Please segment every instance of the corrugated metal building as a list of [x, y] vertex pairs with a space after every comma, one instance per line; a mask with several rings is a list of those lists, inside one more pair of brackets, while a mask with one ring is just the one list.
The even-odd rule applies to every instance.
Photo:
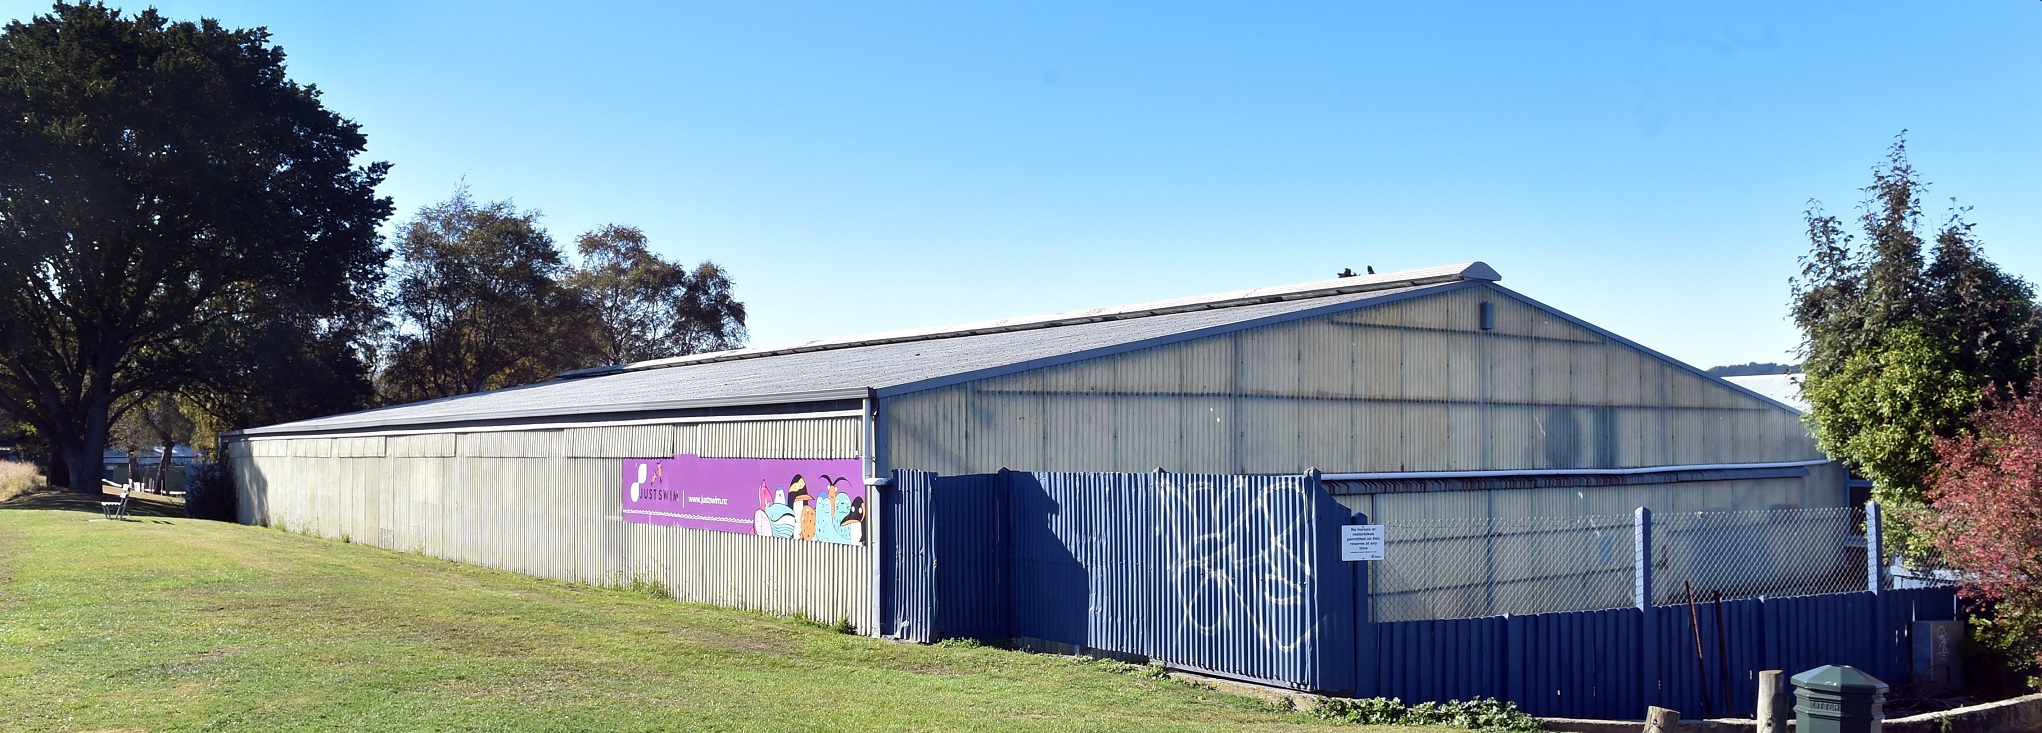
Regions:
[[1801, 391], [1801, 374], [1777, 374], [1724, 377], [1725, 381], [1746, 388], [1793, 408], [1799, 412], [1807, 412], [1808, 404]]
[[241, 493], [241, 520], [555, 578], [593, 582], [656, 579], [684, 599], [876, 626], [877, 545], [809, 542], [625, 521], [625, 460], [677, 456], [777, 459], [857, 459], [867, 480], [904, 468], [956, 475], [1000, 470], [1276, 474], [1321, 470], [1345, 506], [1385, 519], [1623, 514], [1640, 505], [1671, 512], [1844, 505], [1844, 472], [1819, 454], [1793, 410], [1503, 288], [1488, 265], [1471, 263], [1050, 316], [701, 355], [578, 372], [541, 384], [247, 430], [229, 437], [226, 449]]

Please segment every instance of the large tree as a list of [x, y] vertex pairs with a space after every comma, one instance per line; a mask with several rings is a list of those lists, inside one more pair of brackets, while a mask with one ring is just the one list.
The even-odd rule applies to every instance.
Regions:
[[[2024, 388], [2036, 365], [2037, 315], [2030, 286], [1986, 260], [1962, 209], [1954, 209], [1930, 238], [1923, 236], [1921, 199], [1924, 185], [1907, 160], [1904, 138], [1893, 145], [1886, 160], [1876, 167], [1859, 222], [1862, 239], [1850, 233], [1841, 221], [1813, 205], [1806, 216], [1812, 248], [1794, 285], [1793, 315], [1804, 334], [1803, 392], [1810, 404], [1809, 420], [1823, 450], [1872, 480], [1880, 500], [1901, 504], [1918, 503], [1936, 461], [1935, 440], [1955, 437], [1969, 429], [1972, 413], [1990, 390], [2010, 395]], [[1929, 240], [1935, 244], [1927, 259], [1922, 249]]]
[[392, 313], [398, 318], [382, 376], [383, 400], [397, 402], [444, 397], [539, 381], [564, 370], [587, 366], [593, 332], [587, 304], [557, 281], [566, 265], [552, 238], [540, 224], [538, 211], [519, 211], [510, 201], [478, 203], [462, 188], [446, 201], [425, 207], [400, 229]]
[[733, 297], [729, 273], [711, 261], [703, 261], [691, 269], [663, 258], [649, 248], [646, 236], [638, 228], [612, 224], [581, 235], [577, 240], [580, 262], [563, 281], [594, 309], [596, 359], [605, 364], [618, 364], [733, 348], [744, 343], [746, 308]]
[[221, 363], [246, 363], [249, 333], [329, 334], [330, 322], [363, 310], [363, 283], [374, 282], [387, 258], [375, 232], [392, 207], [374, 192], [387, 166], [355, 164], [366, 140], [357, 126], [323, 107], [317, 88], [287, 78], [284, 54], [264, 29], [226, 29], [215, 21], [172, 22], [150, 10], [130, 15], [98, 5], [59, 4], [47, 15], [9, 24], [0, 36], [0, 406], [31, 425], [53, 450], [51, 481], [82, 491], [97, 491], [100, 457], [117, 405], [144, 404], [141, 398], [223, 381], [213, 372]]
[[446, 201], [424, 207], [400, 229], [392, 304], [397, 323], [389, 337], [379, 389], [385, 403], [438, 398], [541, 381], [567, 370], [730, 348], [743, 342], [745, 310], [733, 297], [728, 273], [710, 261], [689, 269], [653, 253], [640, 229], [612, 224], [578, 237], [579, 264], [569, 265], [534, 211], [520, 210], [509, 201], [477, 202], [463, 187]]

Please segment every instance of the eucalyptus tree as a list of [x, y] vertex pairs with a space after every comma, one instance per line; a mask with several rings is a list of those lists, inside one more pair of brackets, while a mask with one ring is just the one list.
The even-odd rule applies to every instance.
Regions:
[[563, 282], [578, 293], [593, 310], [595, 360], [602, 364], [617, 364], [728, 349], [742, 345], [746, 336], [746, 307], [734, 297], [729, 271], [706, 259], [692, 268], [665, 259], [649, 248], [647, 237], [638, 228], [613, 224], [583, 234], [576, 240], [580, 263], [569, 271]]
[[438, 398], [541, 381], [560, 371], [587, 365], [593, 337], [585, 302], [559, 282], [567, 263], [540, 221], [540, 212], [519, 210], [509, 201], [477, 202], [462, 188], [447, 200], [424, 207], [399, 228], [392, 306], [397, 326], [390, 339], [381, 378], [382, 399], [388, 403]]

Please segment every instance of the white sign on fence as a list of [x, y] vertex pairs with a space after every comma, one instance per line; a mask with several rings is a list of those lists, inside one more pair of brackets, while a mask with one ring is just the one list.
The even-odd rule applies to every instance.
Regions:
[[1341, 560], [1346, 561], [1379, 561], [1384, 559], [1384, 525], [1342, 525], [1341, 530]]

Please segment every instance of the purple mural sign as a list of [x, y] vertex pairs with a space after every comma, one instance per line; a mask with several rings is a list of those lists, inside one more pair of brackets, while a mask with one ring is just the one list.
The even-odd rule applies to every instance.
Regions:
[[845, 544], [863, 544], [866, 494], [860, 459], [785, 459], [709, 458], [681, 455], [666, 459], [624, 459], [622, 515], [625, 521]]

